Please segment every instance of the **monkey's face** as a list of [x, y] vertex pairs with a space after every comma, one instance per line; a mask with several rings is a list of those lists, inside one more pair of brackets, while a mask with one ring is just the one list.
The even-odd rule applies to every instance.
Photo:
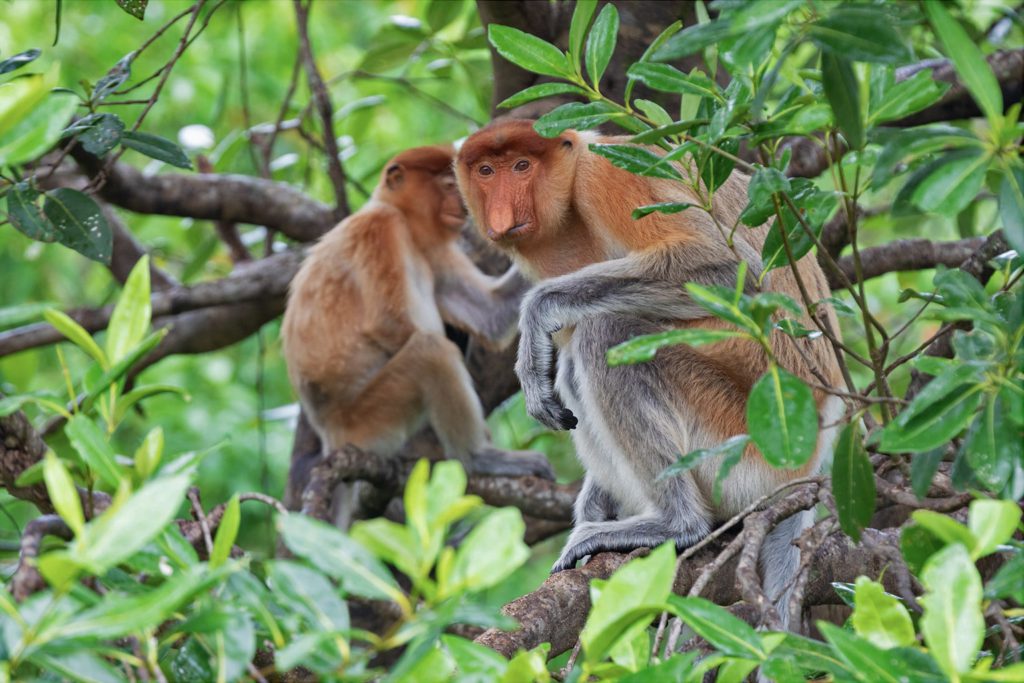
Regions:
[[488, 238], [496, 242], [514, 243], [534, 233], [539, 228], [533, 189], [538, 176], [539, 160], [535, 157], [523, 154], [506, 154], [499, 156], [487, 156], [478, 161], [471, 170], [473, 185], [478, 189], [484, 222], [482, 226]]
[[435, 176], [436, 194], [440, 198], [437, 214], [441, 226], [456, 233], [464, 225], [466, 218], [466, 211], [453, 173], [449, 172]]

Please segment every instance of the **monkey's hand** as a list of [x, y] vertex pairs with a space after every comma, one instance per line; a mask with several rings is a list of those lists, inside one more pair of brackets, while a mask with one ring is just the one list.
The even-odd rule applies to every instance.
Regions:
[[572, 429], [577, 426], [577, 419], [570, 410], [565, 407], [556, 393], [552, 379], [552, 362], [555, 352], [551, 337], [557, 326], [553, 330], [550, 321], [544, 313], [545, 297], [542, 288], [535, 288], [524, 303], [520, 323], [521, 336], [515, 369], [524, 394], [526, 409], [529, 415], [550, 429], [558, 431]]

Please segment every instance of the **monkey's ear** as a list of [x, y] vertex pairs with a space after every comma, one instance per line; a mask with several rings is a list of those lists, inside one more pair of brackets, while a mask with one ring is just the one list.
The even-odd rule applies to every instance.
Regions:
[[396, 190], [401, 186], [404, 180], [404, 173], [401, 164], [396, 163], [389, 166], [386, 171], [385, 182], [388, 188], [392, 190]]
[[566, 137], [561, 140], [561, 145], [562, 149], [567, 150], [572, 149], [573, 145], [572, 141]]

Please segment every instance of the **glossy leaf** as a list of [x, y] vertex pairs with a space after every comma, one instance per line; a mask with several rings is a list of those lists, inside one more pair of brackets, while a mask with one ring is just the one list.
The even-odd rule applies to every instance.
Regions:
[[911, 460], [911, 487], [918, 499], [925, 497], [940, 463], [945, 453], [946, 449], [944, 445], [930, 451], [915, 454]]
[[108, 113], [98, 113], [89, 115], [80, 119], [64, 130], [64, 136], [74, 136], [86, 151], [101, 158], [120, 143], [125, 127], [124, 123], [117, 115]]
[[1020, 254], [1024, 254], [1024, 169], [1018, 168], [1012, 168], [1004, 173], [999, 192], [999, 212], [1003, 226], [1003, 233], [1008, 244]]
[[684, 621], [693, 631], [706, 640], [724, 654], [745, 659], [764, 660], [767, 654], [761, 636], [751, 627], [721, 607], [699, 597], [682, 597], [671, 594], [668, 599], [671, 610]]
[[528, 559], [530, 552], [523, 540], [525, 525], [517, 508], [507, 507], [493, 511], [474, 527], [458, 547], [449, 577], [446, 582], [449, 594], [456, 594], [463, 591], [478, 591], [501, 582]]
[[76, 536], [80, 534], [85, 524], [84, 515], [77, 489], [71, 476], [64, 464], [52, 451], [48, 451], [44, 457], [43, 466], [43, 473], [48, 495], [57, 513], [66, 523]]
[[721, 99], [720, 88], [710, 79], [702, 73], [696, 73], [688, 75], [669, 65], [656, 63], [638, 63], [633, 65], [627, 70], [627, 75], [658, 91], [681, 94], [686, 93], [704, 97]]
[[798, 378], [785, 370], [773, 365], [757, 382], [751, 390], [747, 405], [747, 423], [750, 434], [767, 461], [774, 467], [787, 468], [800, 467], [809, 461], [817, 448], [818, 426], [817, 408], [811, 390]]
[[428, 24], [433, 32], [437, 32], [443, 29], [452, 23], [459, 17], [463, 10], [465, 3], [461, 0], [431, 0], [427, 7], [425, 15]]
[[617, 642], [629, 639], [646, 627], [651, 615], [663, 609], [665, 600], [670, 594], [675, 572], [675, 553], [671, 543], [666, 543], [653, 550], [647, 557], [634, 559], [614, 573], [603, 586], [590, 611], [580, 638], [587, 662], [600, 662]]
[[586, 65], [587, 71], [594, 88], [598, 88], [600, 80], [604, 73], [611, 59], [616, 43], [619, 26], [619, 19], [618, 12], [614, 4], [608, 3], [603, 8], [594, 22], [587, 39], [586, 48]]
[[858, 81], [851, 64], [844, 56], [825, 51], [821, 56], [822, 85], [826, 98], [830, 105], [836, 122], [851, 149], [862, 149], [866, 140], [862, 115]]
[[742, 27], [734, 27], [726, 17], [706, 23], [693, 25], [669, 37], [650, 57], [651, 61], [660, 62], [670, 62], [695, 53], [728, 37], [739, 33]]
[[637, 337], [609, 349], [607, 353], [607, 361], [610, 366], [634, 364], [653, 360], [658, 350], [667, 346], [680, 345], [699, 346], [744, 336], [742, 333], [730, 330], [691, 328], [683, 328]]
[[976, 543], [971, 550], [971, 559], [977, 559], [995, 552], [999, 546], [1009, 541], [1021, 520], [1022, 513], [1018, 503], [1008, 500], [980, 499], [972, 501], [969, 507], [968, 528], [976, 539]]
[[937, 0], [925, 0], [924, 10], [963, 82], [990, 122], [998, 120], [1003, 114], [1003, 100], [1001, 90], [994, 74], [977, 45], [960, 25], [950, 16], [943, 3]]
[[119, 467], [116, 463], [113, 449], [108, 441], [108, 437], [95, 423], [92, 419], [82, 414], [76, 414], [67, 422], [64, 431], [72, 445], [92, 472], [99, 476], [102, 481], [112, 488], [117, 488], [123, 476]]
[[682, 456], [674, 463], [657, 475], [656, 480], [661, 480], [690, 470], [712, 457], [722, 456], [735, 459], [737, 453], [742, 454], [750, 440], [749, 435], [737, 435], [710, 449], [700, 449], [692, 451]]
[[836, 443], [832, 466], [832, 485], [839, 522], [844, 532], [856, 542], [860, 540], [860, 533], [870, 522], [876, 508], [876, 488], [874, 478], [874, 471], [863, 442], [859, 427], [853, 423], [848, 423], [842, 429]]
[[98, 103], [102, 101], [112, 94], [131, 77], [131, 65], [137, 54], [134, 50], [123, 57], [102, 77], [96, 83], [90, 97], [91, 102]]
[[941, 683], [943, 679], [939, 670], [928, 656], [915, 649], [907, 648], [896, 648], [889, 650], [882, 650], [866, 640], [830, 623], [819, 621], [817, 627], [845, 662], [851, 672], [855, 673], [856, 679], [865, 683], [903, 683], [910, 681], [917, 683]]
[[580, 0], [576, 2], [570, 24], [569, 37], [569, 54], [573, 56], [578, 60], [583, 56], [584, 41], [597, 7], [597, 0]]
[[581, 103], [572, 102], [560, 106], [539, 118], [534, 124], [534, 130], [543, 137], [555, 137], [567, 129], [585, 130], [614, 119], [625, 116], [609, 105], [602, 102]]
[[135, 18], [143, 21], [149, 0], [116, 0], [117, 4], [127, 13], [135, 17]]
[[914, 188], [910, 196], [914, 204], [924, 211], [933, 212], [948, 216], [953, 216], [960, 212], [976, 197], [982, 186], [989, 159], [981, 149], [969, 148], [948, 153], [942, 156]]
[[580, 87], [567, 83], [544, 83], [531, 86], [498, 103], [497, 108], [513, 108], [540, 99], [562, 94], [584, 95], [585, 91]]
[[346, 592], [373, 599], [389, 599], [404, 602], [404, 597], [391, 574], [381, 562], [360, 545], [333, 527], [303, 515], [291, 514], [278, 516], [278, 525], [285, 543], [293, 553], [309, 561], [321, 571], [340, 581]]
[[171, 141], [156, 135], [134, 131], [127, 131], [120, 136], [122, 146], [135, 150], [151, 158], [159, 160], [179, 168], [192, 169], [192, 163], [182, 148], [175, 143]]
[[663, 203], [652, 204], [639, 207], [633, 210], [632, 217], [635, 220], [639, 219], [654, 213], [670, 214], [679, 213], [693, 206], [691, 203], [669, 202], [661, 202]]
[[113, 383], [118, 381], [145, 356], [156, 347], [169, 332], [169, 328], [165, 327], [150, 335], [130, 350], [128, 354], [105, 370], [94, 382], [90, 382], [87, 393], [82, 403], [82, 410], [88, 412], [99, 395]]
[[677, 180], [682, 180], [682, 174], [672, 165], [672, 161], [648, 149], [632, 145], [612, 144], [591, 144], [589, 147], [591, 151], [606, 158], [615, 166], [639, 175]]
[[61, 311], [51, 308], [43, 313], [45, 319], [64, 336], [92, 357], [101, 367], [106, 368], [109, 364], [105, 354], [87, 331], [78, 323]]
[[555, 46], [537, 37], [511, 27], [492, 24], [488, 27], [489, 40], [499, 55], [527, 71], [539, 74], [570, 79], [572, 71], [564, 54]]
[[150, 326], [151, 314], [149, 256], [144, 254], [132, 268], [111, 317], [106, 336], [106, 356], [112, 362], [117, 362], [126, 356], [130, 350], [141, 342]]
[[975, 476], [992, 490], [1000, 490], [1011, 474], [1015, 463], [1020, 461], [1024, 440], [1024, 431], [1011, 420], [1009, 407], [1004, 404], [1000, 395], [986, 395], [983, 409], [972, 426], [963, 447], [966, 458]]
[[212, 550], [210, 553], [209, 560], [211, 568], [215, 568], [225, 563], [230, 556], [231, 550], [237, 537], [241, 520], [240, 511], [240, 501], [237, 493], [227, 503], [217, 529]]
[[852, 622], [856, 633], [882, 649], [914, 645], [916, 641], [914, 626], [908, 611], [898, 599], [886, 593], [882, 585], [863, 576], [856, 579], [855, 607], [852, 617]]
[[69, 188], [60, 188], [47, 192], [43, 207], [43, 213], [54, 227], [57, 241], [89, 258], [109, 265], [112, 253], [112, 231], [96, 202], [90, 196]]
[[108, 510], [91, 522], [85, 533], [75, 540], [71, 548], [72, 558], [93, 573], [100, 574], [122, 562], [146, 545], [170, 523], [181, 506], [191, 479], [183, 474], [151, 480], [133, 494], [121, 505]]
[[139, 478], [144, 480], [150, 477], [156, 471], [162, 457], [164, 444], [164, 437], [162, 428], [158, 426], [149, 431], [136, 451], [134, 457], [134, 467]]
[[964, 429], [969, 423], [981, 399], [980, 393], [971, 390], [971, 385], [979, 379], [977, 368], [965, 365], [957, 365], [944, 372], [929, 383], [914, 399], [910, 405], [885, 427], [881, 434], [880, 447], [888, 452], [919, 452], [931, 450], [944, 444]]
[[57, 231], [35, 202], [41, 194], [29, 186], [28, 182], [19, 182], [9, 189], [6, 199], [8, 215], [13, 226], [28, 237], [35, 240], [45, 242], [54, 242], [57, 238]]
[[0, 61], [0, 75], [8, 73], [21, 68], [38, 58], [41, 54], [41, 50], [35, 48], [18, 53]]
[[932, 69], [923, 69], [905, 80], [895, 84], [886, 90], [880, 102], [873, 102], [868, 116], [868, 124], [877, 124], [906, 117], [931, 105], [940, 99], [948, 91], [950, 84], [932, 79]]
[[896, 28], [892, 16], [879, 5], [842, 5], [823, 18], [810, 24], [808, 28], [808, 36], [826, 52], [854, 61], [901, 63], [909, 61], [912, 57], [912, 52]]
[[920, 622], [920, 628], [929, 649], [944, 671], [952, 677], [970, 668], [980, 649], [984, 637], [985, 623], [982, 613], [982, 584], [978, 572], [964, 547], [953, 543], [931, 556], [926, 563], [921, 574], [921, 580], [928, 592], [919, 599], [924, 609]]

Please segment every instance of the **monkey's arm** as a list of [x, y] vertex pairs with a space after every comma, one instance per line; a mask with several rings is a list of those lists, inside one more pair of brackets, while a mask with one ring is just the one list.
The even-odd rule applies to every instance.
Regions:
[[479, 271], [464, 253], [454, 247], [443, 263], [435, 266], [437, 274], [437, 298], [442, 320], [472, 335], [489, 348], [499, 350], [508, 346], [515, 337], [520, 301], [530, 285], [514, 265], [499, 278], [491, 277]]
[[[739, 264], [737, 257], [726, 246], [686, 244], [654, 250], [591, 265], [572, 273], [545, 281], [529, 292], [523, 302], [520, 323], [521, 336], [516, 371], [523, 389], [529, 414], [552, 429], [573, 429], [578, 421], [561, 403], [554, 390], [551, 369], [554, 352], [551, 335], [562, 328], [573, 326], [585, 318], [600, 315], [624, 315], [676, 320], [689, 320], [708, 317], [708, 313], [689, 298], [684, 287], [687, 282], [735, 287]], [[760, 269], [758, 260], [754, 260], [747, 277], [746, 288], [752, 288]]]

